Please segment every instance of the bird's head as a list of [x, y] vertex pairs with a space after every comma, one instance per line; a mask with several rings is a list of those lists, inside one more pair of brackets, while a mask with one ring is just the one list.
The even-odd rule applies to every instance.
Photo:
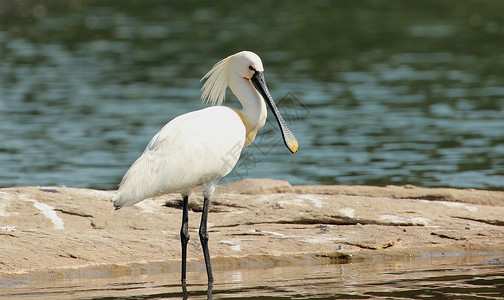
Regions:
[[256, 72], [263, 72], [264, 70], [262, 62], [259, 56], [253, 52], [247, 51], [243, 51], [234, 55], [233, 62], [231, 66], [232, 70], [229, 71], [236, 73], [241, 77], [248, 79], [252, 78]]
[[242, 51], [224, 59], [219, 62], [204, 76], [202, 80], [207, 79], [202, 88], [202, 99], [210, 102], [213, 104], [219, 105], [224, 101], [225, 91], [228, 85], [228, 80], [229, 76], [238, 76], [250, 81], [255, 89], [270, 108], [278, 123], [282, 132], [283, 139], [286, 146], [292, 153], [296, 153], [298, 149], [298, 142], [282, 117], [273, 99], [270, 94], [266, 84], [263, 72], [264, 70], [262, 62], [258, 55], [249, 51]]

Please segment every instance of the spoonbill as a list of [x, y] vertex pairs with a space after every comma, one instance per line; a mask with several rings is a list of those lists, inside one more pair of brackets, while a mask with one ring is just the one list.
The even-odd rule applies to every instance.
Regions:
[[[210, 102], [213, 106], [181, 115], [170, 121], [154, 136], [141, 155], [131, 166], [124, 176], [113, 199], [113, 204], [117, 210], [124, 206], [131, 206], [147, 198], [166, 193], [176, 192], [181, 194], [183, 200], [182, 223], [180, 232], [182, 251], [182, 259], [181, 282], [186, 282], [186, 268], [187, 244], [189, 240], [188, 219], [188, 199], [194, 187], [201, 186], [204, 198], [199, 234], [209, 283], [213, 282], [213, 278], [208, 244], [207, 223], [210, 199], [219, 180], [230, 172], [236, 164], [242, 150], [253, 142], [258, 131], [264, 126], [267, 116], [266, 104], [270, 107], [280, 127], [285, 145], [294, 154], [298, 149], [298, 142], [286, 124], [270, 94], [264, 78], [262, 61], [258, 55], [249, 51], [242, 51], [220, 61], [201, 79], [206, 81], [203, 86], [201, 100]], [[241, 110], [221, 106], [228, 86], [243, 106]]]

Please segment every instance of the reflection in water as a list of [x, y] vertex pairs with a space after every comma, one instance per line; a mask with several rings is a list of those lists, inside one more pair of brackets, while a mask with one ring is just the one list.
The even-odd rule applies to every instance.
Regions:
[[283, 110], [300, 142], [300, 151], [293, 157], [278, 145], [280, 136], [273, 123], [268, 123], [254, 145], [245, 151], [241, 161], [228, 180], [250, 177], [270, 177], [288, 180], [295, 184], [405, 184], [502, 189], [504, 180], [504, 93], [502, 72], [504, 21], [497, 12], [504, 10], [504, 3], [496, 1], [480, 5], [472, 1], [411, 3], [402, 1], [370, 1], [350, 2], [312, 1], [253, 3], [161, 2], [87, 1], [6, 1], [0, 3], [0, 174], [0, 186], [41, 185], [63, 185], [109, 189], [116, 188], [121, 176], [155, 133], [173, 117], [201, 107], [199, 78], [220, 58], [244, 49], [254, 50], [263, 58], [271, 91]]
[[39, 299], [66, 299], [70, 296], [74, 299], [182, 299], [205, 299], [220, 298], [249, 299], [253, 297], [262, 297], [292, 299], [369, 299], [379, 297], [390, 299], [408, 299], [433, 298], [458, 299], [462, 298], [499, 299], [504, 298], [504, 268], [501, 258], [477, 256], [446, 258], [386, 259], [340, 264], [319, 265], [305, 264], [279, 267], [226, 270], [221, 268], [215, 272], [216, 284], [207, 286], [203, 266], [200, 273], [188, 273], [188, 285], [179, 284], [178, 273], [157, 273], [107, 278], [40, 281], [10, 284], [1, 284], [0, 297], [18, 297], [35, 296]]
[[[181, 285], [183, 297], [184, 300], [187, 299], [189, 299], [189, 295], [190, 296], [187, 289], [187, 285], [186, 283], [182, 283]], [[207, 299], [209, 299], [209, 300], [213, 298], [213, 283], [208, 283], [207, 288]]]

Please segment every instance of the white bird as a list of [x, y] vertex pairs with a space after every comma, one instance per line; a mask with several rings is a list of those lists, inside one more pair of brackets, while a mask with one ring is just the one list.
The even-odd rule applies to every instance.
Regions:
[[[258, 55], [249, 51], [242, 51], [226, 58], [217, 63], [202, 79], [207, 81], [203, 84], [201, 100], [218, 106], [213, 106], [178, 116], [165, 125], [152, 139], [142, 154], [131, 166], [124, 176], [113, 199], [114, 206], [118, 209], [124, 206], [130, 206], [147, 198], [166, 193], [180, 192], [183, 199], [183, 211], [181, 232], [182, 256], [182, 282], [186, 282], [186, 265], [187, 243], [189, 239], [188, 224], [188, 198], [194, 188], [201, 186], [204, 198], [199, 235], [203, 250], [209, 283], [213, 282], [212, 270], [208, 248], [207, 219], [210, 199], [219, 180], [230, 172], [236, 164], [243, 149], [253, 142], [257, 133], [264, 125], [267, 117], [266, 102], [275, 116], [281, 129], [285, 145], [294, 154], [298, 149], [298, 143], [280, 114], [269, 92], [264, 79], [262, 62]], [[224, 100], [226, 90], [228, 86], [243, 106], [241, 110], [220, 106]]]

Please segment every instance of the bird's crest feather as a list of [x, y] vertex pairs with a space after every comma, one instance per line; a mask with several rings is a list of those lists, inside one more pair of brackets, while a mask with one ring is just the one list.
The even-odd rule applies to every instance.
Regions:
[[228, 86], [228, 81], [230, 70], [230, 65], [234, 55], [232, 55], [215, 64], [209, 72], [205, 74], [201, 81], [206, 80], [202, 88], [202, 93], [201, 100], [204, 102], [210, 103], [213, 105], [220, 105], [224, 102], [226, 90]]

